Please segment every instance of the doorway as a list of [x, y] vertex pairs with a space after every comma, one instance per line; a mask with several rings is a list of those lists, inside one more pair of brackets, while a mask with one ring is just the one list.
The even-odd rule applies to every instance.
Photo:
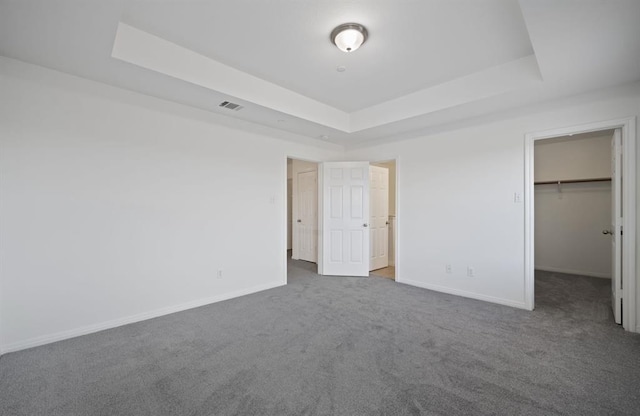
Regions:
[[612, 142], [616, 130], [606, 130], [538, 140], [534, 143], [535, 245], [535, 264], [536, 304], [550, 310], [570, 309], [576, 318], [603, 322], [620, 321], [620, 306], [611, 292], [614, 274], [613, 270], [612, 237], [609, 233], [615, 196], [612, 191]]
[[[396, 280], [397, 249], [396, 190], [396, 160], [376, 162], [354, 162], [362, 167], [361, 177], [364, 181], [353, 189], [340, 191], [341, 199], [339, 212], [353, 214], [359, 209], [358, 204], [345, 208], [342, 202], [350, 204], [361, 190], [367, 201], [361, 207], [366, 216], [356, 220], [357, 229], [348, 232], [338, 250], [334, 247], [328, 253], [334, 256], [349, 258], [349, 267], [354, 266], [358, 257], [356, 249], [345, 256], [341, 254], [345, 249], [352, 250], [362, 245], [362, 257], [361, 264], [365, 271], [356, 273], [339, 269], [323, 269], [319, 264], [323, 254], [323, 238], [319, 231], [323, 229], [323, 220], [320, 213], [332, 211], [322, 205], [329, 200], [323, 198], [322, 178], [324, 166], [343, 162], [319, 163], [286, 157], [287, 176], [286, 196], [287, 206], [286, 219], [287, 251], [286, 260], [302, 260], [321, 274], [373, 276]], [[339, 176], [353, 180], [355, 171], [351, 168]], [[374, 199], [379, 209], [369, 210], [370, 198]], [[357, 235], [362, 236], [362, 244], [355, 244]], [[370, 229], [374, 230], [374, 238], [370, 238]], [[370, 186], [375, 190], [372, 196], [369, 191]], [[376, 177], [376, 172], [385, 174]], [[335, 236], [339, 234], [334, 232], [329, 234]], [[342, 196], [343, 191], [348, 192]]]
[[[618, 316], [623, 327], [628, 330], [636, 331], [636, 308], [635, 289], [636, 285], [635, 260], [635, 219], [636, 215], [635, 182], [636, 163], [635, 158], [635, 119], [623, 119], [527, 134], [525, 150], [525, 189], [526, 193], [525, 216], [525, 301], [528, 309], [535, 309], [535, 269], [538, 264], [536, 249], [536, 187], [553, 185], [562, 191], [564, 177], [545, 180], [536, 177], [536, 171], [539, 167], [535, 159], [536, 143], [549, 139], [556, 140], [556, 143], [569, 142], [573, 136], [582, 135], [604, 135], [614, 131], [611, 142], [617, 149], [612, 152], [614, 165], [618, 167], [609, 177], [611, 181], [611, 201], [617, 202], [618, 208], [612, 203], [610, 226], [598, 232], [606, 231], [605, 237], [610, 237], [611, 251], [611, 272], [612, 306], [614, 315]], [[582, 177], [575, 181], [564, 181], [565, 191], [564, 197], [566, 203], [569, 196], [566, 186], [575, 186], [588, 187], [598, 183], [602, 186], [607, 182], [607, 177]], [[590, 179], [589, 183], [580, 179]]]
[[371, 199], [370, 208], [371, 239], [370, 244], [371, 250], [370, 277], [380, 277], [395, 280], [395, 254], [397, 222], [396, 217], [396, 160], [388, 160], [390, 161], [371, 162], [370, 171], [370, 195]]
[[[388, 216], [389, 200], [389, 173], [387, 167], [377, 166], [367, 161], [350, 161], [346, 162], [325, 162], [319, 165], [319, 230], [319, 253], [318, 274], [323, 275], [355, 276], [370, 277], [370, 270], [378, 270], [389, 266], [389, 231], [391, 223]], [[397, 230], [393, 234], [393, 263], [397, 266]], [[396, 189], [396, 161], [387, 162], [393, 169], [393, 188]], [[392, 192], [393, 209], [395, 213], [396, 192]], [[380, 207], [371, 209], [372, 204]], [[394, 269], [394, 276], [397, 280], [397, 274]]]
[[318, 163], [296, 159], [287, 158], [287, 183], [291, 183], [290, 192], [288, 188], [287, 200], [292, 202], [288, 208], [287, 222], [288, 234], [291, 233], [291, 251], [290, 255], [293, 260], [301, 260], [317, 264], [318, 224]]

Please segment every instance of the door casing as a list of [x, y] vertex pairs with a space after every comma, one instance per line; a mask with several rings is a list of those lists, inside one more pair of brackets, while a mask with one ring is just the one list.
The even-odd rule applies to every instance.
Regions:
[[[394, 250], [395, 281], [402, 283], [402, 275], [400, 251], [401, 241], [400, 237], [401, 231], [401, 193], [399, 184], [401, 175], [401, 157], [396, 156], [389, 158], [385, 158], [384, 161], [394, 161], [395, 169], [395, 191], [396, 223]], [[284, 225], [282, 233], [282, 242], [283, 248], [282, 253], [282, 259], [283, 271], [282, 280], [283, 284], [287, 284], [287, 271], [288, 257], [286, 248], [287, 234], [287, 211], [286, 207], [287, 189], [287, 160], [292, 159], [314, 163], [319, 165], [321, 161], [307, 159], [296, 155], [285, 154], [283, 157], [282, 169], [283, 183], [282, 181], [283, 196], [282, 203], [285, 208], [282, 214], [282, 220]], [[318, 214], [318, 230], [321, 230], [322, 215], [320, 208], [322, 205], [322, 197], [320, 179], [318, 177], [318, 205], [319, 209]], [[321, 272], [322, 245], [320, 240], [318, 240], [318, 271]]]
[[625, 240], [622, 249], [623, 256], [622, 267], [622, 274], [625, 278], [623, 290], [623, 329], [634, 332], [640, 332], [636, 319], [636, 247], [636, 118], [632, 117], [547, 130], [525, 134], [525, 251], [524, 255], [525, 279], [525, 305], [527, 310], [533, 310], [535, 306], [535, 273], [534, 232], [535, 228], [534, 209], [534, 141], [556, 137], [619, 128], [622, 134], [622, 175], [624, 179], [622, 186], [623, 199], [622, 204], [624, 215], [622, 223]]
[[612, 307], [615, 323], [622, 324], [622, 295], [621, 291], [622, 285], [622, 261], [624, 261], [621, 248], [623, 247], [625, 237], [622, 233], [622, 191], [621, 187], [623, 180], [621, 169], [621, 130], [615, 128], [611, 143], [611, 223], [610, 227], [612, 262], [611, 293]]

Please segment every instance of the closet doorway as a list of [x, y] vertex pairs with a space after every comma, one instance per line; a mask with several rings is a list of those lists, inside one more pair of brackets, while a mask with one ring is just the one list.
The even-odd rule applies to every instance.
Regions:
[[[636, 331], [636, 287], [637, 283], [635, 251], [636, 245], [636, 163], [635, 156], [636, 138], [635, 117], [531, 133], [525, 135], [525, 302], [528, 309], [545, 306], [538, 302], [547, 299], [554, 301], [560, 316], [575, 306], [589, 304], [590, 299], [574, 299], [574, 305], [567, 300], [568, 295], [576, 292], [571, 276], [580, 275], [599, 286], [599, 308], [607, 312], [595, 315], [620, 323], [627, 330]], [[553, 279], [543, 277], [538, 281], [539, 273], [554, 273], [564, 281], [565, 291], [550, 298], [538, 298], [535, 290], [545, 289], [538, 284], [547, 281], [553, 283]], [[561, 157], [550, 149], [570, 146], [580, 140], [592, 140], [590, 146], [576, 148]], [[560, 160], [553, 171], [541, 155], [545, 152]], [[596, 153], [595, 148], [601, 149], [597, 162], [590, 158], [589, 153]], [[561, 212], [550, 209], [561, 205]], [[540, 176], [551, 173], [555, 176]], [[610, 198], [601, 198], [608, 193]], [[611, 272], [607, 272], [609, 263]]]
[[[614, 177], [616, 138], [620, 134], [614, 130], [599, 131], [551, 138], [537, 141], [534, 146], [535, 224], [535, 254], [536, 304], [557, 309], [569, 307], [583, 318], [610, 320], [612, 316], [617, 323], [621, 323], [620, 294], [615, 292], [615, 255], [620, 258], [619, 243], [611, 229], [612, 218], [622, 217], [614, 211], [619, 208], [619, 189], [617, 195], [611, 184], [616, 183]], [[582, 308], [580, 304], [589, 303], [588, 307]]]

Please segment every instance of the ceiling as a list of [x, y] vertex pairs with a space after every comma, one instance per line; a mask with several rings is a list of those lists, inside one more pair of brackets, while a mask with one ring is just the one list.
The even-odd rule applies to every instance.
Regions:
[[[348, 147], [397, 138], [412, 132], [425, 132], [468, 119], [575, 94], [640, 80], [640, 0], [590, 0], [580, 1], [536, 0], [269, 0], [150, 1], [0, 0], [0, 55], [13, 58], [123, 88]], [[328, 40], [332, 28], [346, 22], [358, 22], [367, 27], [370, 37], [359, 50], [349, 54], [340, 51]], [[243, 110], [233, 111], [217, 106], [224, 100], [243, 105]], [[345, 72], [335, 70], [344, 65]]]

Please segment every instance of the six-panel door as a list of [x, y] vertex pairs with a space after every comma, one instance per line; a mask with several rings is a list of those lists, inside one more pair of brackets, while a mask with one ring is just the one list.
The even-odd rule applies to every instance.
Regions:
[[368, 276], [369, 272], [369, 240], [370, 236], [369, 219], [369, 162], [328, 162], [323, 164], [322, 172], [323, 178], [323, 262], [322, 273], [327, 275]]

